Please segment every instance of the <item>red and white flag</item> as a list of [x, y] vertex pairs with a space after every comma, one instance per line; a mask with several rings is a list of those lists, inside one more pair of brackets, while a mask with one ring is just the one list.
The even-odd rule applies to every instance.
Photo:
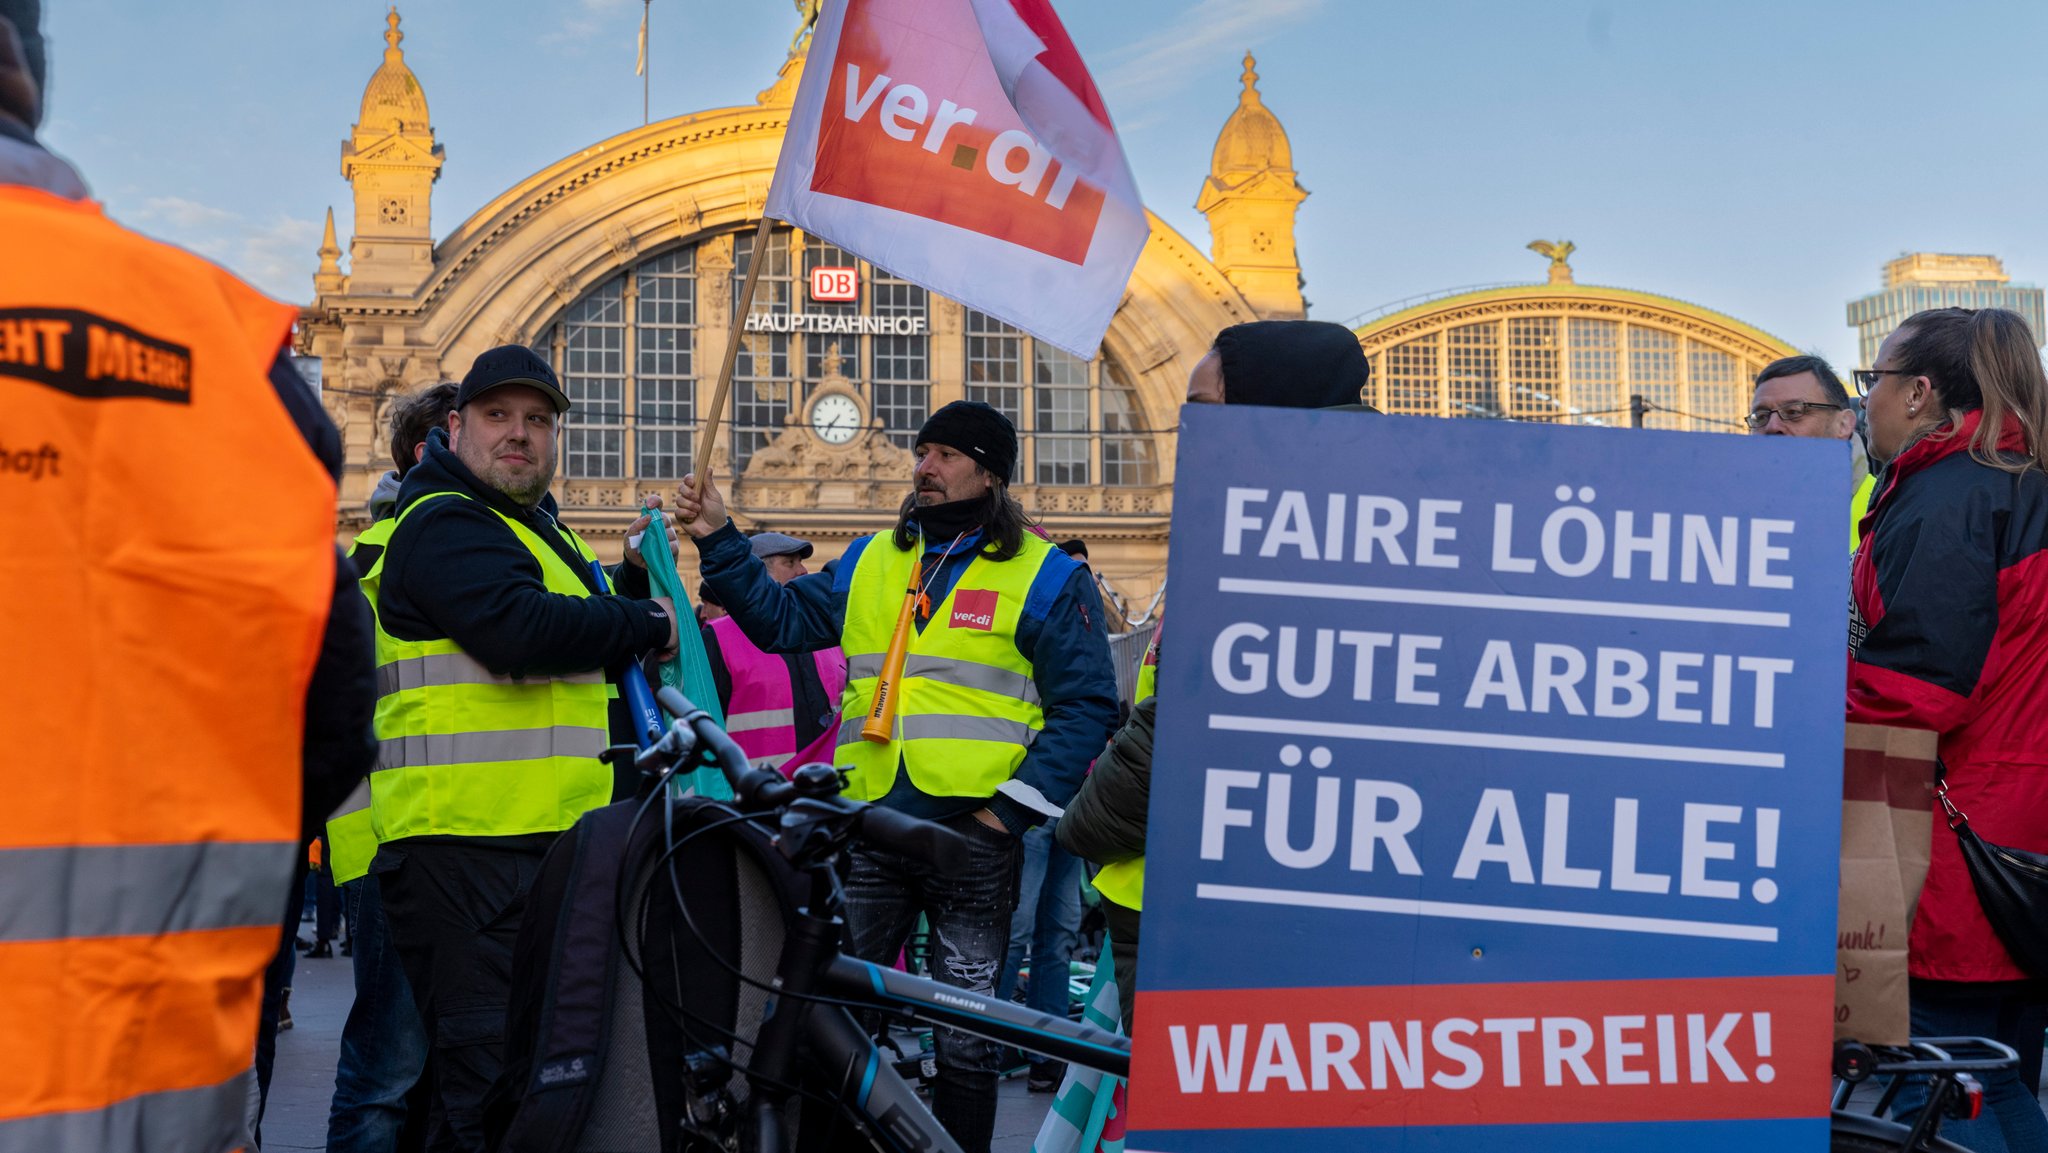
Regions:
[[829, 0], [819, 18], [767, 205], [767, 214], [813, 233], [893, 273], [998, 318], [1084, 358], [1094, 356], [1150, 229], [1121, 147], [1099, 93], [1048, 0]]

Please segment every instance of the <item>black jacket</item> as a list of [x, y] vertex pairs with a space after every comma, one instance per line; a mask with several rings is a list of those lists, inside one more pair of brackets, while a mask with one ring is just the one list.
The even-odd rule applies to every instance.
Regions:
[[1054, 829], [1060, 847], [1099, 866], [1129, 860], [1146, 854], [1147, 819], [1157, 697], [1149, 696], [1134, 709], [1128, 723], [1116, 733]]
[[[435, 499], [401, 521], [386, 548], [377, 608], [383, 628], [398, 639], [414, 641], [449, 639], [495, 674], [515, 676], [567, 675], [603, 668], [614, 683], [634, 655], [663, 647], [670, 628], [661, 606], [648, 599], [645, 570], [622, 564], [611, 574], [625, 595], [568, 596], [547, 591], [539, 564], [495, 513], [525, 522], [541, 539], [551, 542], [594, 593], [598, 587], [585, 562], [556, 528], [552, 496], [529, 511], [478, 479], [448, 447], [445, 432], [430, 433], [426, 455], [404, 478], [396, 505], [400, 515], [428, 493], [453, 491], [473, 499]], [[632, 729], [620, 701], [613, 701], [612, 728], [615, 742], [628, 743]]]
[[[326, 819], [373, 766], [376, 752], [372, 723], [375, 695], [373, 637], [368, 609], [358, 591], [351, 564], [337, 548], [335, 580], [322, 643], [307, 689], [302, 747], [302, 841], [318, 835]], [[343, 460], [339, 433], [284, 353], [280, 352], [267, 374], [274, 392], [311, 451], [332, 477], [338, 477]]]

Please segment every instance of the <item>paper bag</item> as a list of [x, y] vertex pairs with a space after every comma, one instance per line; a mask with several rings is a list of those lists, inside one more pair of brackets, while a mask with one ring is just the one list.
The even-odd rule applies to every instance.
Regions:
[[1931, 845], [1937, 736], [1929, 731], [1850, 724], [1845, 737], [1835, 1036], [1871, 1044], [1904, 1045], [1909, 1033], [1907, 946], [1912, 915], [1926, 876]]

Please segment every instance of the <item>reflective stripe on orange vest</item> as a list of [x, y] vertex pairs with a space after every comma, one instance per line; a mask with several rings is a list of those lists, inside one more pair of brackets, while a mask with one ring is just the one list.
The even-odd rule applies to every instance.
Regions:
[[295, 314], [194, 255], [144, 239], [107, 220], [96, 205], [0, 185], [0, 402], [8, 451], [47, 462], [29, 475], [13, 469], [0, 504], [0, 654], [0, 736], [0, 1026], [11, 1068], [0, 1082], [0, 1148], [131, 1153], [168, 1149], [223, 1153], [247, 1143], [243, 1115], [264, 970], [278, 949], [278, 919], [297, 849], [305, 698], [334, 587], [336, 490], [268, 380]]

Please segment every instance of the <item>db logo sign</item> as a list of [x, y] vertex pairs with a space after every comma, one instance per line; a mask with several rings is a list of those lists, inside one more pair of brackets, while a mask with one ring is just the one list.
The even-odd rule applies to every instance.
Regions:
[[855, 302], [858, 296], [858, 282], [857, 269], [850, 267], [816, 267], [809, 271], [809, 295], [811, 300], [818, 302]]

